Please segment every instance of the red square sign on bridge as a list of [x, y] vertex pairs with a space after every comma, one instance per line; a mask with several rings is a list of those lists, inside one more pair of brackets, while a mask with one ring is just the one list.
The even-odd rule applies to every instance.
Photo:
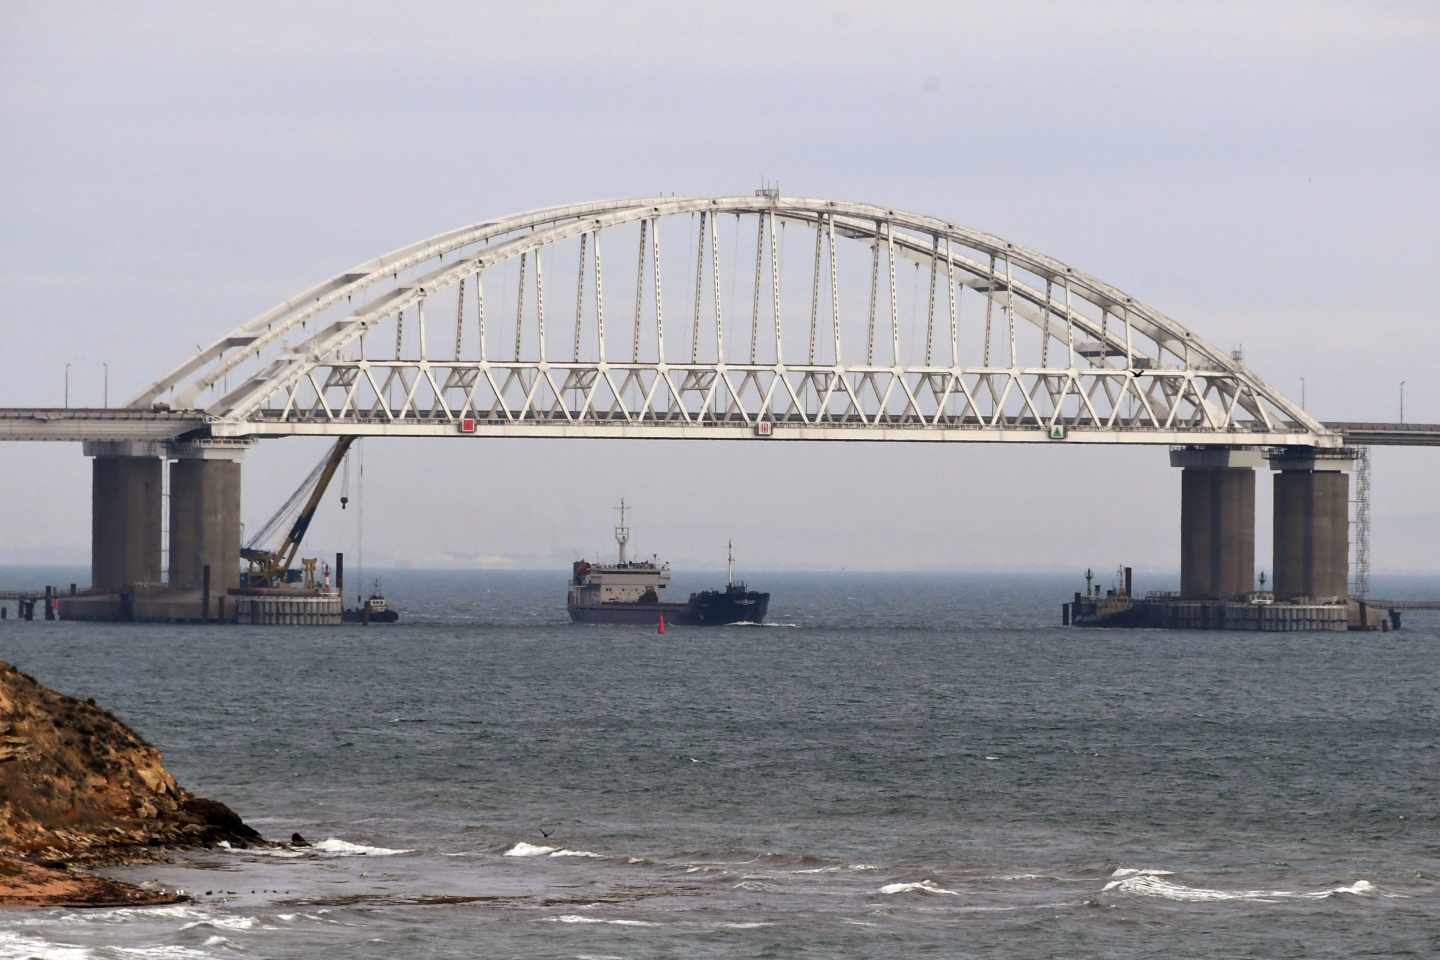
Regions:
[[476, 432], [476, 422], [474, 417], [463, 417], [459, 422], [459, 432], [466, 434], [472, 434]]

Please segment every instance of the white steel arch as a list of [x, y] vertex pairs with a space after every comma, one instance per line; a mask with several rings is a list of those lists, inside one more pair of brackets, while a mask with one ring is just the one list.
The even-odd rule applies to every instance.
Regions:
[[[319, 434], [947, 440], [1337, 446], [1341, 440], [1227, 353], [1123, 291], [1034, 250], [939, 219], [868, 204], [786, 197], [763, 190], [751, 196], [617, 200], [553, 207], [462, 227], [396, 250], [322, 282], [233, 330], [135, 398], [132, 408], [203, 409], [215, 436]], [[443, 309], [445, 336], [434, 336], [436, 305]]]

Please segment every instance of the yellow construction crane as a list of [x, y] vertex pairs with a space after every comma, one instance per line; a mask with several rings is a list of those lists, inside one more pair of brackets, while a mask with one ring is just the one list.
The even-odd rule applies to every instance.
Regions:
[[[355, 438], [351, 436], [341, 437], [285, 503], [241, 550], [241, 557], [250, 564], [246, 582], [251, 586], [279, 587], [284, 584], [304, 536], [328, 486], [345, 457]], [[273, 551], [261, 547], [299, 507], [299, 511], [284, 538]]]

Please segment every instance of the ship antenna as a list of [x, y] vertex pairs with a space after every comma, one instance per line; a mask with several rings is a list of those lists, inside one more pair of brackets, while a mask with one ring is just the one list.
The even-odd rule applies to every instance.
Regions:
[[626, 561], [626, 547], [630, 534], [629, 528], [625, 524], [625, 503], [622, 497], [619, 508], [620, 516], [619, 524], [615, 529], [615, 536], [618, 547], [619, 564], [624, 565]]
[[728, 586], [734, 587], [734, 567], [733, 544], [733, 540], [727, 541], [728, 553], [727, 561], [728, 563]]

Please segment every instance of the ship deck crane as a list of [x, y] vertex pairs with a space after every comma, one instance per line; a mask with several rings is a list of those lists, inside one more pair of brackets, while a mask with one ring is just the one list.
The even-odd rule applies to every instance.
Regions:
[[[306, 532], [327, 488], [355, 439], [352, 435], [340, 438], [279, 509], [241, 550], [241, 558], [249, 562], [250, 568], [248, 579], [251, 584], [276, 587], [284, 584]], [[273, 551], [263, 547], [293, 514], [295, 518], [285, 537]]]

